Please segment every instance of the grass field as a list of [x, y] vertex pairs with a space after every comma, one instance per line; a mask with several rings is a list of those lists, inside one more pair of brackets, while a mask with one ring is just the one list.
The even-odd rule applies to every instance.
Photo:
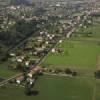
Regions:
[[3, 78], [7, 78], [11, 77], [19, 72], [12, 70], [8, 69], [7, 65], [8, 67], [8, 62], [5, 63], [1, 64], [0, 65], [0, 77]]
[[24, 93], [24, 88], [22, 87], [17, 86], [13, 86], [7, 85], [8, 86], [4, 89], [0, 88], [0, 100], [92, 100], [93, 90], [94, 83], [94, 79], [92, 78], [78, 78], [80, 77], [75, 78], [71, 78], [59, 76], [55, 76], [45, 75], [41, 77], [40, 78], [37, 82], [34, 88], [33, 87], [33, 91], [38, 91], [38, 94], [33, 96], [26, 96]]
[[[7, 86], [5, 87], [0, 87], [0, 100], [100, 100], [100, 80], [95, 80], [93, 74], [96, 68], [96, 59], [99, 54], [100, 56], [100, 45], [98, 41], [100, 38], [100, 25], [98, 24], [95, 25], [90, 27], [83, 31], [86, 32], [93, 32], [92, 37], [72, 37], [72, 38], [68, 40], [64, 40], [62, 43], [57, 46], [57, 48], [62, 48], [60, 49], [64, 52], [60, 53], [50, 53], [42, 63], [41, 65], [50, 68], [62, 68], [60, 69], [67, 68], [78, 69], [77, 72], [82, 71], [86, 71], [87, 74], [91, 72], [93, 77], [92, 77], [88, 75], [88, 77], [79, 75], [81, 76], [79, 76], [70, 78], [69, 77], [59, 76], [45, 75], [39, 78], [36, 83], [33, 89], [34, 93], [37, 93], [35, 94], [30, 96], [26, 96], [24, 93], [24, 87], [7, 84]], [[7, 68], [8, 64], [9, 63], [5, 63], [0, 65], [0, 77], [4, 78], [8, 78], [16, 74], [18, 73], [16, 71], [12, 71]]]
[[97, 43], [93, 43], [82, 41], [71, 41], [65, 40], [65, 41], [57, 46], [57, 48], [60, 48], [65, 52], [60, 54], [57, 53], [53, 54], [55, 53], [50, 53], [42, 64], [42, 66], [51, 66], [59, 68], [60, 66], [60, 68], [64, 68], [68, 67], [80, 69], [80, 68], [83, 69], [90, 69], [88, 70], [92, 69], [95, 70], [96, 62], [96, 58], [97, 56], [100, 52], [100, 47]]
[[92, 36], [94, 38], [100, 38], [100, 24], [93, 24], [95, 25], [88, 27], [90, 28], [85, 29], [84, 31], [88, 32], [92, 32], [93, 33]]
[[96, 99], [94, 100], [100, 100], [100, 80], [96, 80], [96, 87], [95, 91], [96, 89], [95, 93], [95, 97]]
[[[99, 40], [100, 38], [100, 24], [96, 23], [92, 25], [85, 29], [84, 28], [82, 32], [82, 28], [78, 27], [80, 28], [77, 28], [75, 34], [81, 34], [77, 37], [73, 37], [78, 39], [82, 39], [86, 40], [84, 39], [91, 40]], [[84, 38], [83, 34], [85, 33], [89, 33], [87, 32], [92, 32], [91, 37], [87, 37], [86, 35]]]

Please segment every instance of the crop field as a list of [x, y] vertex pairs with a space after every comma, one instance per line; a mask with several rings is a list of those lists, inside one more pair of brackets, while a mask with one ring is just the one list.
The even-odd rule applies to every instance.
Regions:
[[24, 87], [14, 86], [16, 85], [11, 86], [13, 85], [8, 85], [4, 87], [0, 87], [0, 100], [33, 100], [31, 99], [36, 100], [92, 100], [93, 91], [94, 83], [94, 79], [92, 78], [84, 78], [84, 77], [82, 78], [78, 77], [74, 78], [70, 78], [62, 76], [57, 76], [45, 75], [41, 77], [39, 78], [41, 79], [37, 80], [37, 81], [33, 89], [33, 90], [35, 94], [34, 94], [30, 96], [26, 96], [24, 93]]
[[59, 68], [65, 68], [69, 67], [79, 69], [84, 69], [95, 70], [96, 62], [96, 58], [97, 56], [100, 52], [100, 46], [96, 43], [87, 42], [83, 41], [77, 41], [65, 40], [65, 41], [57, 46], [57, 48], [59, 48], [63, 50], [63, 52], [61, 53], [50, 53], [47, 57], [42, 64], [42, 66], [50, 67], [48, 66]]

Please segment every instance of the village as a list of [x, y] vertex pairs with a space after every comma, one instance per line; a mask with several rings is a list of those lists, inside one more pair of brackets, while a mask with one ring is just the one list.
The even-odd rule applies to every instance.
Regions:
[[[68, 44], [70, 49], [74, 48], [73, 42], [72, 45], [70, 42], [76, 41], [78, 40], [76, 39], [81, 39], [77, 41], [84, 41], [84, 37], [86, 37], [86, 41], [96, 41], [99, 47], [100, 42], [98, 37], [97, 40], [93, 38], [93, 32], [91, 31], [84, 32], [86, 31], [83, 31], [94, 25], [98, 22], [99, 19], [100, 7], [99, 1], [97, 1], [94, 6], [94, 2], [90, 2], [84, 1], [86, 2], [79, 1], [75, 2], [71, 1], [72, 2], [67, 2], [63, 1], [65, 2], [35, 2], [35, 4], [29, 5], [23, 5], [25, 4], [17, 5], [10, 5], [6, 7], [1, 7], [0, 10], [0, 33], [6, 34], [8, 33], [12, 33], [12, 35], [10, 35], [14, 38], [10, 40], [8, 34], [4, 39], [3, 36], [5, 35], [0, 34], [0, 40], [3, 44], [4, 45], [0, 45], [1, 50], [0, 51], [0, 60], [1, 58], [0, 64], [4, 63], [5, 66], [7, 62], [6, 70], [10, 71], [7, 80], [6, 78], [2, 78], [2, 73], [0, 73], [1, 82], [0, 83], [0, 87], [4, 88], [6, 84], [16, 85], [20, 87], [24, 87], [25, 89], [25, 94], [27, 95], [31, 95], [32, 93], [32, 89], [39, 79], [37, 79], [43, 75], [62, 76], [70, 78], [83, 76], [87, 76], [87, 72], [88, 71], [84, 72], [84, 67], [82, 73], [79, 68], [78, 70], [70, 67], [62, 68], [57, 67], [59, 68], [55, 67], [60, 65], [53, 64], [49, 61], [51, 60], [48, 61], [48, 56], [59, 56], [57, 57], [64, 55], [64, 54], [69, 55], [69, 51], [65, 51], [65, 49], [59, 46], [63, 43], [67, 41], [70, 43]], [[98, 70], [92, 70], [95, 71], [95, 77], [100, 78], [100, 71]], [[10, 72], [16, 72], [16, 74], [9, 76], [11, 74]], [[13, 33], [17, 34], [15, 37]], [[100, 100], [98, 99], [92, 99], [95, 100]], [[91, 72], [89, 75], [91, 76]], [[8, 37], [8, 42], [7, 40]], [[57, 59], [56, 57], [55, 60]], [[73, 100], [75, 99], [70, 99]], [[84, 100], [86, 99], [81, 99]]]

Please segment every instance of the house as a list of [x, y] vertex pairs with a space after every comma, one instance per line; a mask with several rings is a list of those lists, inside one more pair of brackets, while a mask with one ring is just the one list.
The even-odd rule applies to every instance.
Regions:
[[20, 83], [24, 80], [24, 76], [22, 75], [23, 76], [18, 76], [20, 77], [16, 78], [16, 83], [18, 84], [22, 84]]

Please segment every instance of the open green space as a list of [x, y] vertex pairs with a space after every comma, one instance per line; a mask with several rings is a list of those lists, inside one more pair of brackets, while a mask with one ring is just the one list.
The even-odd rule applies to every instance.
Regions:
[[95, 100], [100, 100], [100, 80], [98, 78], [96, 81], [96, 85], [94, 93], [95, 98], [94, 96]]
[[100, 47], [97, 43], [93, 43], [82, 41], [75, 41], [65, 40], [65, 41], [57, 46], [57, 48], [61, 48], [63, 51], [63, 53], [50, 53], [47, 57], [42, 64], [42, 66], [44, 66], [48, 67], [49, 66], [59, 68], [65, 68], [69, 67], [79, 69], [87, 69], [91, 70], [93, 69], [94, 71], [96, 64], [96, 58], [97, 56], [100, 52]]
[[100, 24], [94, 24], [94, 25], [89, 27], [86, 29], [84, 30], [87, 32], [92, 32], [94, 34], [90, 35], [94, 38], [100, 38]]
[[74, 78], [70, 78], [61, 76], [53, 76], [49, 75], [45, 75], [41, 77], [39, 78], [41, 79], [37, 80], [37, 81], [34, 88], [33, 87], [33, 91], [37, 91], [37, 95], [26, 96], [24, 93], [24, 87], [17, 86], [7, 85], [7, 87], [3, 88], [0, 87], [0, 100], [92, 100], [93, 90], [94, 83], [94, 79], [92, 78], [82, 78], [78, 77]]
[[[72, 37], [72, 39], [79, 39], [77, 40], [81, 39], [86, 40], [90, 40], [95, 41], [93, 40], [97, 41], [95, 40], [100, 40], [100, 24], [96, 23], [92, 25], [87, 27], [88, 28], [84, 28], [78, 27], [73, 35], [74, 36], [75, 34], [75, 37]], [[92, 33], [88, 36], [86, 34], [88, 33]]]
[[8, 69], [8, 63], [10, 62], [6, 62], [2, 64], [0, 64], [0, 77], [3, 78], [7, 78], [12, 77], [12, 76], [17, 74], [19, 72], [12, 70]]

